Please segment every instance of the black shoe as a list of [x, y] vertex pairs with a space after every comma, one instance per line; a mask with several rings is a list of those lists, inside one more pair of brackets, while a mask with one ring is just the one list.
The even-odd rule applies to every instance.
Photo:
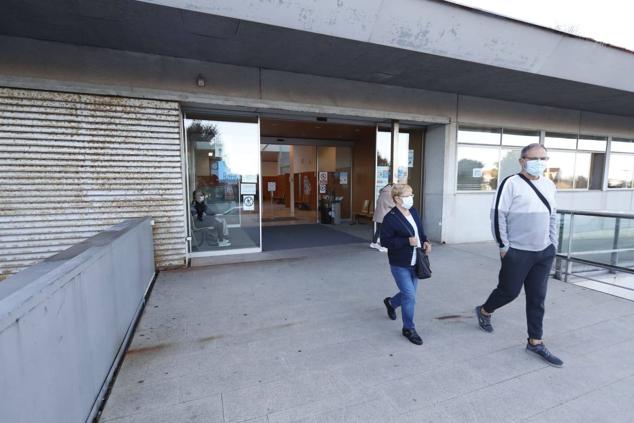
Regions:
[[392, 320], [396, 320], [397, 316], [396, 315], [395, 309], [391, 306], [389, 297], [388, 297], [383, 300], [383, 301], [386, 308], [388, 317]]
[[411, 342], [417, 345], [421, 345], [423, 344], [423, 340], [422, 339], [417, 333], [415, 329], [407, 329], [403, 328], [402, 331], [403, 336], [404, 336]]
[[482, 330], [489, 333], [493, 332], [494, 330], [491, 324], [491, 315], [484, 315], [481, 310], [482, 306], [479, 306], [475, 307], [475, 312], [478, 322], [479, 325]]
[[547, 349], [543, 343], [535, 345], [531, 345], [528, 341], [526, 348], [527, 352], [531, 352], [538, 355], [540, 357], [550, 365], [556, 367], [563, 367], [563, 361], [554, 355]]

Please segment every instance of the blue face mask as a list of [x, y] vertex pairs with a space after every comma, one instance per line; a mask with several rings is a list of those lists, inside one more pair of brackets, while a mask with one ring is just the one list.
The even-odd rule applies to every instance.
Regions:
[[527, 160], [526, 163], [525, 168], [527, 172], [528, 173], [533, 176], [542, 176], [547, 166], [545, 161], [541, 160]]

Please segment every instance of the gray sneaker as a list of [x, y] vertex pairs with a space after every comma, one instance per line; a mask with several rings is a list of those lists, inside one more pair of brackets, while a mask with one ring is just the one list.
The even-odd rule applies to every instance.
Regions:
[[543, 343], [536, 345], [531, 345], [530, 342], [527, 342], [526, 351], [536, 354], [550, 365], [556, 367], [562, 367], [564, 363], [561, 359], [554, 355], [547, 349]]
[[475, 312], [478, 323], [481, 329], [486, 332], [489, 333], [493, 332], [494, 330], [491, 324], [491, 315], [484, 315], [481, 311], [481, 307], [483, 306], [478, 306], [476, 307], [475, 308]]

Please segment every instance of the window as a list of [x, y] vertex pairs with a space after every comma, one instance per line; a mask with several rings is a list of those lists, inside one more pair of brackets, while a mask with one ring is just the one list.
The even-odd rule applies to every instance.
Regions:
[[260, 248], [260, 208], [258, 191], [260, 167], [260, 132], [257, 118], [235, 118], [186, 115], [184, 122], [187, 137], [188, 181], [189, 185], [188, 200], [190, 205], [189, 230], [191, 237], [190, 252], [207, 254], [211, 252], [221, 253], [227, 250]]
[[608, 175], [608, 188], [616, 189], [617, 188], [634, 188], [634, 140], [620, 139], [616, 138], [611, 141]]
[[539, 131], [505, 130], [501, 129], [460, 127], [458, 133], [457, 191], [491, 191], [497, 189], [498, 181], [518, 172], [520, 169], [518, 161], [521, 154], [521, 148], [529, 144], [539, 142]]
[[607, 142], [607, 138], [603, 137], [581, 135], [552, 133], [546, 133], [544, 145], [550, 150], [548, 154], [550, 158], [545, 175], [554, 182], [558, 189], [601, 189], [602, 183], [603, 167]]

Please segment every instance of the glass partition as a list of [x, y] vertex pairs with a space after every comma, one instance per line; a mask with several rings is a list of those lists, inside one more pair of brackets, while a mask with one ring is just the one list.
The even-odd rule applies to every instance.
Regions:
[[[391, 131], [389, 130], [377, 129], [376, 138], [376, 166], [375, 189], [375, 199], [374, 203], [375, 205], [378, 198], [379, 192], [383, 187], [391, 183], [390, 173], [392, 160], [391, 153]], [[373, 204], [371, 208], [372, 210], [374, 205]]]
[[215, 252], [240, 249], [260, 249], [260, 195], [259, 188], [260, 166], [259, 126], [257, 118], [237, 119], [224, 118], [218, 119], [205, 116], [192, 116], [186, 115], [184, 124], [187, 138], [188, 186], [190, 253]]
[[[319, 219], [323, 223], [340, 223], [341, 219], [351, 219], [351, 183], [352, 161], [352, 151], [350, 147], [330, 146], [319, 146], [317, 148], [319, 183], [319, 205], [322, 212]], [[329, 214], [324, 213], [327, 210], [331, 210]]]
[[408, 183], [409, 177], [409, 168], [411, 167], [408, 162], [413, 161], [413, 150], [410, 156], [410, 133], [400, 131], [396, 140], [394, 150], [395, 157], [394, 158], [394, 181], [397, 183]]
[[558, 252], [561, 258], [579, 262], [586, 265], [594, 265], [615, 270], [634, 271], [634, 215], [622, 213], [592, 212], [577, 212], [565, 210], [559, 210], [559, 243]]

